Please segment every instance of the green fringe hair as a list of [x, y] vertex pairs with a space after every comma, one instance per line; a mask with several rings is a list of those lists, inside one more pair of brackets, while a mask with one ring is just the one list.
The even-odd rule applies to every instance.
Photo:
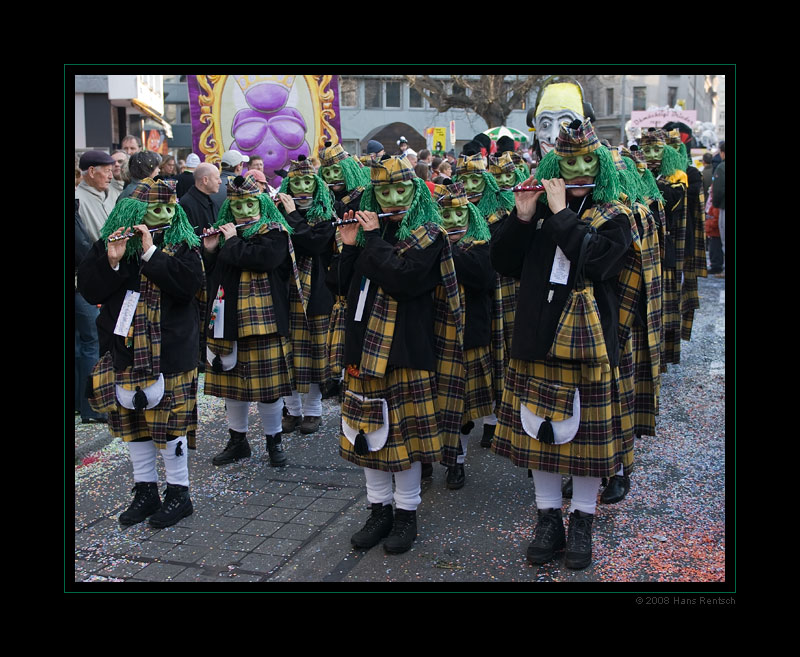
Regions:
[[[486, 241], [490, 241], [491, 235], [488, 224], [483, 216], [477, 206], [470, 202], [467, 206], [468, 216], [468, 223], [466, 232], [459, 241], [459, 243], [466, 240]], [[442, 225], [443, 221], [442, 210], [445, 209], [437, 204], [438, 214], [435, 220], [437, 224]]]
[[344, 176], [344, 182], [346, 190], [350, 191], [358, 187], [365, 187], [370, 181], [370, 173], [368, 168], [362, 166], [353, 157], [349, 157], [337, 163], [341, 166]]
[[631, 201], [638, 202], [643, 202], [645, 195], [644, 185], [636, 167], [635, 162], [629, 157], [621, 156], [626, 165], [626, 169], [619, 171], [621, 185], [624, 193], [628, 196]]
[[678, 149], [679, 154], [681, 155], [684, 161], [683, 165], [679, 168], [685, 172], [686, 172], [690, 163], [690, 160], [685, 143], [681, 143]]
[[[332, 194], [327, 185], [318, 174], [313, 174], [317, 183], [311, 204], [306, 213], [306, 219], [310, 225], [323, 220], [329, 221], [333, 211]], [[289, 178], [288, 176], [282, 180], [279, 192], [291, 195], [289, 188]]]
[[664, 198], [659, 189], [655, 178], [652, 172], [647, 168], [645, 168], [641, 175], [644, 199], [656, 200], [664, 203]]
[[[594, 151], [598, 156], [600, 167], [599, 175], [595, 177], [595, 187], [592, 195], [595, 201], [601, 203], [607, 203], [618, 200], [620, 195], [623, 191], [617, 171], [610, 151], [604, 146]], [[536, 177], [539, 182], [545, 179], [561, 178], [560, 163], [560, 157], [556, 154], [555, 150], [551, 150], [542, 158], [536, 171]], [[540, 202], [547, 203], [546, 193], [540, 197]]]
[[684, 165], [686, 157], [677, 150], [667, 145], [665, 145], [662, 156], [660, 171], [660, 175], [667, 177], [670, 176], [679, 170], [685, 170]]
[[[412, 232], [427, 222], [440, 223], [441, 219], [437, 204], [433, 201], [428, 187], [421, 178], [414, 178], [412, 182], [414, 187], [414, 195], [408, 210], [400, 223], [400, 227], [397, 233], [398, 240], [403, 240], [409, 237]], [[373, 184], [369, 182], [361, 198], [360, 210], [369, 212], [382, 213], [382, 210], [375, 197]], [[357, 245], [364, 246], [365, 240], [363, 233], [363, 227], [359, 227], [356, 240]]]
[[[279, 210], [271, 200], [268, 195], [263, 193], [256, 196], [259, 202], [260, 208], [260, 217], [259, 221], [245, 229], [242, 234], [242, 237], [246, 238], [258, 233], [262, 226], [275, 222], [283, 226], [289, 234], [293, 234], [293, 230]], [[222, 205], [218, 214], [218, 219], [213, 227], [218, 227], [227, 223], [237, 222], [230, 209], [230, 199], [226, 199]], [[220, 237], [220, 245], [224, 244], [224, 237]]]
[[[501, 190], [496, 180], [492, 174], [487, 171], [482, 171], [481, 174], [486, 182], [480, 201], [476, 204], [478, 209], [484, 218], [498, 213], [502, 210], [510, 212], [515, 206], [514, 192]], [[454, 175], [453, 182], [460, 182], [460, 177]]]
[[[127, 197], [117, 203], [100, 231], [100, 237], [106, 241], [106, 248], [108, 248], [108, 237], [120, 228], [132, 229], [134, 225], [141, 224], [149, 206], [146, 202]], [[175, 212], [170, 228], [164, 230], [164, 244], [171, 245], [185, 243], [191, 247], [200, 247], [200, 240], [182, 207], [176, 203]], [[129, 260], [133, 259], [142, 249], [141, 237], [138, 235], [128, 240], [124, 257]]]

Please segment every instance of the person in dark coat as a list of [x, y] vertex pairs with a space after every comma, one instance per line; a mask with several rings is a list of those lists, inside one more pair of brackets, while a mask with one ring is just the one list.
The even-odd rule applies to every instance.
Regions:
[[180, 198], [180, 204], [186, 213], [190, 223], [197, 229], [198, 233], [203, 232], [216, 223], [221, 204], [217, 204], [215, 197], [221, 185], [220, 173], [216, 166], [208, 163], [202, 163], [197, 166], [193, 174], [194, 185]]

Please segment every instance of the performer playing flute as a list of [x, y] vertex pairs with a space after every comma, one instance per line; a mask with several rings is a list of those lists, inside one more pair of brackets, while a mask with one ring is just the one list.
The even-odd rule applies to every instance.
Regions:
[[[199, 348], [200, 304], [204, 281], [203, 266], [199, 251], [200, 242], [176, 198], [174, 182], [145, 178], [135, 186], [130, 196], [118, 202], [102, 229], [100, 238], [78, 268], [79, 291], [90, 304], [103, 304], [97, 322], [102, 357], [93, 371], [91, 405], [99, 412], [108, 412], [110, 433], [126, 442], [133, 469], [134, 499], [118, 519], [122, 526], [134, 525], [150, 517], [150, 525], [160, 528], [171, 526], [194, 511], [189, 492], [188, 449], [196, 431], [197, 355]], [[159, 451], [164, 461], [167, 485], [163, 502], [159, 496], [156, 462]], [[131, 231], [137, 236], [108, 241]], [[150, 229], [165, 226], [167, 230], [151, 233]]]

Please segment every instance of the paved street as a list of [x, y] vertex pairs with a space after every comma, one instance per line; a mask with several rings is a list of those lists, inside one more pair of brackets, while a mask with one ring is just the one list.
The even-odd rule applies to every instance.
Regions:
[[[348, 538], [364, 524], [368, 513], [363, 472], [338, 456], [338, 400], [324, 400], [323, 429], [308, 437], [297, 432], [284, 438], [290, 465], [277, 469], [268, 466], [260, 420], [253, 404], [248, 435], [254, 452], [252, 458], [222, 467], [212, 466], [211, 458], [227, 441], [223, 401], [200, 394], [199, 448], [188, 456], [194, 513], [169, 529], [154, 530], [146, 523], [122, 529], [116, 519], [131, 501], [131, 468], [124, 443], [109, 436], [104, 425], [75, 425], [74, 507], [74, 583], [69, 560], [65, 563], [65, 588], [81, 583], [127, 582], [169, 590], [216, 590], [230, 584], [262, 590], [318, 585], [321, 589], [356, 590], [386, 583], [405, 591], [427, 582], [445, 589], [470, 583], [499, 590], [560, 590], [565, 582], [583, 585], [634, 583], [642, 590], [656, 590], [664, 583], [685, 583], [685, 591], [730, 581], [725, 543], [733, 539], [733, 507], [726, 507], [726, 483], [731, 491], [733, 454], [726, 451], [725, 394], [725, 279], [700, 279], [701, 307], [695, 317], [692, 341], [682, 343], [682, 360], [664, 375], [657, 437], [638, 439], [631, 493], [620, 505], [598, 506], [594, 532], [594, 562], [586, 571], [564, 569], [563, 557], [538, 568], [524, 560], [536, 516], [532, 481], [525, 470], [479, 446], [481, 424], [474, 429], [467, 457], [467, 484], [460, 492], [445, 489], [445, 468], [435, 465], [433, 478], [423, 482], [422, 503], [418, 512], [419, 537], [410, 552], [392, 557], [379, 546], [366, 552], [352, 550]], [[72, 456], [67, 449], [65, 548], [69, 554], [73, 516], [69, 462]], [[159, 474], [163, 483], [163, 465], [159, 459]]]

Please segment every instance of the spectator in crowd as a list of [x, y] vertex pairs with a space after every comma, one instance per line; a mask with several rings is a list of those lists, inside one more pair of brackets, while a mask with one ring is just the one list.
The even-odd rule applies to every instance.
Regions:
[[436, 169], [436, 174], [433, 180], [434, 184], [445, 184], [444, 180], [452, 178], [453, 169], [451, 163], [447, 160], [443, 160]]
[[250, 158], [244, 155], [237, 150], [234, 149], [224, 152], [221, 159], [221, 184], [218, 192], [211, 195], [217, 207], [221, 207], [227, 197], [227, 192], [228, 180], [243, 174], [245, 164], [249, 162]]
[[704, 197], [707, 200], [709, 196], [709, 190], [711, 185], [713, 174], [713, 157], [710, 152], [705, 152], [702, 157], [704, 166], [702, 173], [702, 181]]
[[178, 180], [178, 170], [176, 158], [173, 156], [168, 154], [163, 157], [160, 167], [160, 175], [162, 179], [173, 180]]
[[113, 178], [113, 168], [116, 162], [107, 152], [95, 150], [91, 150], [82, 154], [79, 161], [82, 179], [75, 192], [75, 198], [81, 202], [79, 210], [84, 229], [92, 242], [99, 238], [100, 230], [105, 223], [115, 204], [115, 194], [110, 191], [110, 185]]
[[248, 172], [259, 171], [263, 173], [264, 169], [263, 158], [258, 155], [254, 155], [250, 157], [248, 164]]
[[159, 174], [161, 161], [161, 156], [157, 153], [150, 151], [139, 151], [130, 156], [128, 163], [128, 170], [131, 178], [130, 182], [123, 190], [117, 199], [117, 202], [130, 196], [140, 181], [146, 178], [154, 178]]
[[[712, 189], [712, 201], [713, 207], [719, 209], [719, 218], [718, 225], [719, 229], [722, 253], [725, 254], [725, 143], [723, 140], [719, 145], [721, 162], [714, 170], [711, 191]], [[724, 271], [714, 275], [721, 278], [724, 277]]]
[[376, 140], [370, 140], [368, 143], [366, 153], [370, 156], [373, 161], [378, 161], [382, 158], [385, 153], [385, 150], [383, 144]]
[[196, 154], [192, 153], [187, 157], [183, 171], [178, 176], [178, 180], [176, 188], [176, 193], [178, 200], [192, 188], [195, 184], [194, 173], [197, 167], [200, 163], [200, 158]]
[[130, 156], [141, 151], [142, 145], [141, 140], [137, 137], [133, 135], [128, 135], [123, 138], [121, 143], [121, 147], [124, 152], [129, 156]]
[[215, 204], [212, 196], [218, 192], [221, 184], [220, 172], [216, 166], [208, 163], [202, 163], [197, 165], [193, 173], [194, 185], [181, 197], [179, 201], [187, 216], [191, 225], [200, 232], [204, 231], [216, 222], [218, 213], [221, 206]]
[[111, 192], [116, 194], [114, 200], [116, 203], [116, 199], [123, 190], [126, 184], [124, 176], [128, 159], [128, 155], [122, 150], [116, 150], [112, 152], [111, 157], [116, 161], [112, 171], [113, 178], [110, 187]]
[[397, 155], [401, 157], [405, 155], [407, 150], [409, 149], [409, 145], [407, 139], [402, 135], [397, 141], [398, 151]]
[[418, 159], [417, 153], [411, 148], [407, 148], [405, 151], [405, 156], [412, 167], [416, 166]]
[[435, 186], [431, 179], [431, 173], [430, 169], [427, 164], [422, 162], [418, 162], [414, 167], [414, 172], [417, 177], [423, 180], [430, 191], [433, 196]]

